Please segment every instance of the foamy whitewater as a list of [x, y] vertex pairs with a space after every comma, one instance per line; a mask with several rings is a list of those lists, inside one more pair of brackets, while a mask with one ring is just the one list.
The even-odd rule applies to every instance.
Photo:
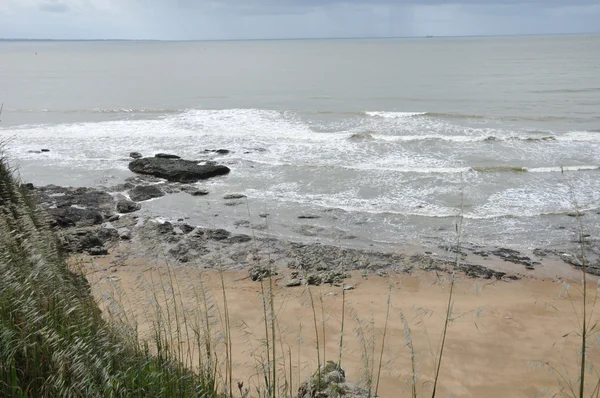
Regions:
[[[299, 225], [298, 214], [318, 214], [323, 217], [309, 222], [320, 228], [341, 230], [363, 242], [438, 245], [453, 239], [455, 216], [465, 214], [464, 239], [472, 243], [527, 248], [566, 244], [574, 238], [576, 219], [568, 215], [580, 209], [585, 232], [597, 237], [600, 229], [600, 90], [594, 77], [600, 68], [600, 36], [576, 36], [572, 37], [406, 40], [190, 43], [0, 43], [0, 89], [5, 106], [0, 125], [0, 139], [7, 142], [7, 153], [19, 166], [23, 179], [38, 184], [85, 186], [115, 185], [132, 175], [127, 168], [129, 151], [150, 155], [159, 152], [175, 153], [186, 159], [206, 158], [205, 149], [230, 149], [231, 155], [210, 157], [232, 168], [231, 175], [197, 184], [212, 191], [207, 198], [194, 198], [181, 194], [149, 203], [144, 210], [158, 216], [187, 217], [198, 222], [229, 223], [248, 218], [247, 207], [230, 209], [220, 222], [213, 217], [224, 193], [246, 193], [252, 213], [270, 212], [273, 224]], [[435, 61], [446, 56], [445, 66]], [[529, 58], [520, 59], [525, 47]]]

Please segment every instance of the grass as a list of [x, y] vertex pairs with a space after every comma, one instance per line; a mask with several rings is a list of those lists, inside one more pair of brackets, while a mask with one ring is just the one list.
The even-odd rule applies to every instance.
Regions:
[[[127, 297], [117, 290], [109, 301], [99, 304], [92, 295], [85, 279], [70, 270], [45, 214], [15, 177], [5, 160], [0, 159], [0, 344], [0, 397], [201, 397], [212, 398], [255, 397], [266, 398], [293, 397], [303, 383], [302, 342], [302, 324], [293, 332], [298, 344], [296, 357], [279, 324], [277, 306], [284, 307], [285, 301], [276, 300], [276, 285], [272, 271], [260, 284], [262, 338], [247, 333], [249, 348], [236, 346], [232, 334], [243, 326], [233, 324], [224, 267], [217, 258], [220, 291], [214, 296], [204, 285], [202, 271], [186, 269], [187, 281], [197, 281], [197, 285], [184, 286], [168, 264], [158, 276], [151, 271], [145, 274], [143, 290], [148, 292], [153, 311], [145, 316], [152, 320], [149, 334], [142, 333]], [[403, 327], [403, 338], [389, 333], [389, 323], [395, 320], [392, 284], [388, 288], [383, 330], [378, 331], [374, 319], [365, 320], [347, 301], [345, 284], [341, 283], [341, 314], [335, 351], [336, 362], [327, 361], [327, 338], [332, 339], [324, 291], [305, 286], [312, 319], [316, 371], [309, 369], [308, 374], [313, 376], [318, 394], [327, 388], [326, 372], [344, 364], [346, 316], [349, 307], [361, 347], [364, 397], [377, 397], [380, 391], [388, 347], [404, 341], [410, 366], [406, 371], [410, 376], [409, 396], [440, 396], [444, 378], [444, 363], [451, 323], [457, 318], [453, 313], [456, 273], [451, 272], [449, 287], [438, 347], [432, 355], [434, 363], [429, 389], [419, 387], [419, 356], [410, 323], [402, 312], [397, 316]], [[576, 382], [568, 384], [574, 398], [600, 396], [600, 375], [589, 382], [591, 340], [598, 328], [592, 317], [596, 301], [588, 304], [584, 234], [580, 232], [583, 296], [580, 319], [579, 372]], [[259, 376], [254, 386], [235, 379], [237, 353], [244, 349], [252, 350]], [[459, 215], [456, 227], [457, 235], [455, 269], [459, 268], [462, 219]], [[328, 394], [344, 394], [337, 386], [328, 389]], [[267, 267], [273, 267], [267, 243]]]
[[0, 287], [0, 396], [13, 397], [149, 397], [154, 396], [219, 397], [214, 388], [213, 374], [191, 371], [180, 362], [181, 356], [175, 355], [169, 347], [161, 344], [166, 341], [164, 334], [156, 334], [156, 349], [152, 354], [149, 344], [130, 337], [136, 333], [125, 333], [113, 324], [106, 322], [91, 295], [86, 281], [70, 271], [45, 214], [39, 210], [27, 191], [14, 177], [5, 160], [0, 159], [0, 273], [2, 280]]

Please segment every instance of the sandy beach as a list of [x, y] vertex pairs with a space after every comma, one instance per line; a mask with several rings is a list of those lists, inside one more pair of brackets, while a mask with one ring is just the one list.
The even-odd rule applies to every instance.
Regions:
[[[441, 396], [470, 397], [544, 397], [569, 395], [568, 379], [576, 386], [579, 343], [578, 335], [582, 301], [580, 284], [576, 279], [568, 280], [528, 277], [515, 281], [474, 279], [457, 273], [453, 298], [452, 321], [449, 326], [439, 381]], [[366, 362], [377, 373], [387, 309], [388, 292], [392, 293], [383, 355], [379, 391], [381, 397], [411, 397], [411, 357], [407, 342], [406, 326], [410, 327], [417, 372], [417, 390], [420, 396], [431, 390], [431, 382], [448, 298], [451, 275], [447, 273], [416, 271], [410, 274], [390, 272], [386, 274], [365, 276], [356, 271], [344, 284], [353, 288], [345, 291], [345, 326], [342, 366], [349, 381], [364, 384]], [[216, 330], [222, 330], [223, 298], [220, 274], [217, 270], [204, 270], [192, 264], [181, 266], [168, 265], [166, 261], [147, 258], [124, 260], [111, 256], [94, 259], [79, 257], [77, 263], [86, 274], [98, 301], [107, 304], [116, 298], [130, 314], [135, 313], [140, 335], [151, 332], [156, 313], [153, 296], [177, 302], [180, 311], [193, 318], [199, 305], [196, 292], [203, 285], [220, 310], [214, 310]], [[251, 386], [257, 383], [257, 363], [264, 354], [264, 320], [260, 282], [250, 281], [247, 270], [222, 272], [232, 329], [234, 379]], [[313, 313], [307, 285], [291, 288], [281, 286], [286, 277], [285, 272], [274, 277], [274, 297], [279, 330], [277, 349], [288, 375], [291, 355], [292, 378], [295, 387], [316, 369], [317, 357]], [[320, 360], [338, 360], [342, 301], [341, 286], [310, 286], [315, 305], [320, 344], [327, 347]], [[596, 283], [592, 281], [588, 284], [590, 305], [595, 305]], [[591, 346], [589, 360], [591, 365], [600, 359], [596, 347]], [[594, 372], [590, 377], [590, 388], [594, 389], [597, 377]], [[194, 353], [186, 353], [184, 358], [194, 363]], [[185, 339], [179, 343], [185, 352], [188, 346]], [[219, 351], [223, 352], [223, 342], [219, 341]], [[323, 337], [323, 315], [326, 333]]]

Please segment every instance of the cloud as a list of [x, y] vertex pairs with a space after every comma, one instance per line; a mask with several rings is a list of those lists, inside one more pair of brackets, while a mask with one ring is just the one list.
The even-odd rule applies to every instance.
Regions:
[[61, 13], [70, 11], [70, 10], [69, 6], [63, 3], [55, 1], [51, 1], [53, 2], [45, 2], [39, 5], [39, 10], [47, 12], [52, 12]]
[[428, 34], [439, 35], [456, 35], [599, 32], [600, 8], [597, 0], [0, 0], [0, 37], [104, 38], [155, 39], [175, 40], [188, 39], [249, 39], [340, 37], [421, 36]]

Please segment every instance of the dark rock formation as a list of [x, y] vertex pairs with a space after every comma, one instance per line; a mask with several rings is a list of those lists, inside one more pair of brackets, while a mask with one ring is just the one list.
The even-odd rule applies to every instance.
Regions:
[[130, 157], [134, 159], [138, 159], [143, 157], [141, 153], [137, 152], [131, 152], [129, 155]]
[[132, 200], [138, 202], [160, 197], [164, 196], [165, 194], [158, 186], [154, 185], [147, 186], [138, 186], [134, 188], [128, 192], [129, 195]]
[[122, 199], [118, 201], [116, 208], [119, 213], [131, 213], [137, 211], [141, 209], [141, 205], [139, 204], [126, 199]]
[[155, 153], [155, 158], [170, 159], [180, 159], [180, 156], [172, 154], [161, 153], [157, 153], [156, 155]]
[[63, 207], [59, 208], [55, 208], [47, 210], [53, 218], [56, 225], [62, 228], [77, 226], [87, 226], [98, 225], [103, 222], [102, 214], [97, 210], [93, 210], [76, 207]]
[[224, 195], [223, 199], [230, 200], [235, 199], [239, 199], [246, 198], [246, 195], [242, 194], [227, 194], [225, 195]]
[[227, 174], [231, 171], [226, 166], [218, 165], [200, 165], [196, 162], [187, 160], [158, 157], [152, 158], [143, 158], [132, 161], [129, 165], [129, 169], [133, 172], [141, 174], [145, 174], [166, 179], [172, 182], [193, 182]]

